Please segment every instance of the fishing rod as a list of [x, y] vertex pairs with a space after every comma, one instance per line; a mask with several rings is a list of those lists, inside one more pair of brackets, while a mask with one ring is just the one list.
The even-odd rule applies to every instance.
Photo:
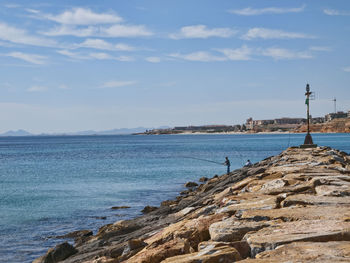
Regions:
[[199, 158], [187, 156], [182, 156], [180, 157], [191, 159], [199, 160], [209, 162], [218, 164], [223, 165], [223, 163], [218, 162], [206, 159]]

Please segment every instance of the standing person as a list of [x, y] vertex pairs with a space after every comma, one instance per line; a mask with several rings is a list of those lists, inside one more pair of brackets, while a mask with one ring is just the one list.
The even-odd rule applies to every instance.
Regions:
[[230, 172], [230, 162], [228, 158], [229, 157], [225, 157], [225, 160], [224, 165], [228, 166], [227, 167], [227, 174], [231, 173]]

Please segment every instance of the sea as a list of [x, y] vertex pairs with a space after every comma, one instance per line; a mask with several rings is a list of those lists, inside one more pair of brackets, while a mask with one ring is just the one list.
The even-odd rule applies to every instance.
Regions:
[[[249, 158], [253, 163], [270, 156], [278, 154], [288, 147], [302, 144], [305, 134], [231, 134], [229, 135], [167, 135], [151, 136], [129, 135], [107, 136], [58, 136], [0, 137], [0, 262], [29, 262], [42, 255], [50, 248], [66, 240], [57, 237], [77, 230], [88, 229], [96, 232], [102, 225], [139, 216], [146, 205], [159, 206], [161, 201], [175, 198], [184, 188], [184, 183], [197, 180], [201, 177], [212, 177], [226, 172], [226, 167], [221, 165], [227, 156], [231, 162], [231, 170], [241, 168]], [[314, 142], [322, 146], [329, 146], [350, 153], [350, 134], [313, 134]], [[113, 210], [112, 206], [131, 206], [127, 209]]]

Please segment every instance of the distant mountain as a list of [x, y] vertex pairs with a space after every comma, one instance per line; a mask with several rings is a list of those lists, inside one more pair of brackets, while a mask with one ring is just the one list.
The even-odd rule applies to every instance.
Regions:
[[0, 134], [0, 136], [29, 136], [34, 135], [24, 130], [20, 129], [16, 131], [12, 131], [12, 130], [6, 132], [2, 134]]

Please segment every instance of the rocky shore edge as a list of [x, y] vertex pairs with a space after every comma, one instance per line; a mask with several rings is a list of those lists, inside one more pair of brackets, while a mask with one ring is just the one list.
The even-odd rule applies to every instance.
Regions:
[[145, 215], [129, 220], [123, 220], [101, 227], [96, 235], [87, 230], [73, 232], [67, 235], [75, 239], [75, 244], [63, 243], [51, 249], [43, 256], [35, 260], [34, 263], [50, 263], [54, 262], [77, 263], [117, 263], [121, 262], [136, 263], [229, 263], [238, 261], [243, 263], [282, 262], [350, 262], [350, 157], [347, 153], [326, 147], [303, 149], [291, 147], [278, 155], [267, 158], [248, 168], [244, 167], [227, 174], [209, 179], [202, 178], [202, 184], [189, 188], [174, 200], [163, 201], [160, 207], [145, 210]]

